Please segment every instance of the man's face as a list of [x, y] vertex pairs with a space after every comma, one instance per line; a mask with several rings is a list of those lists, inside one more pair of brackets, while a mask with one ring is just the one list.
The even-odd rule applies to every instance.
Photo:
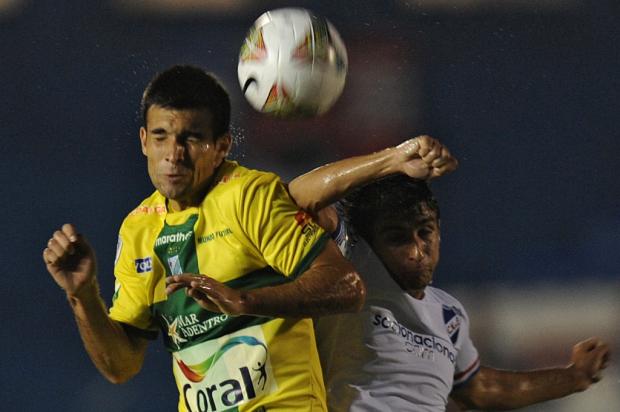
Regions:
[[439, 224], [435, 212], [424, 206], [421, 213], [416, 215], [413, 220], [409, 219], [384, 218], [377, 221], [373, 229], [373, 235], [372, 245], [373, 249], [396, 281], [404, 290], [411, 291], [417, 290], [422, 292], [425, 287], [431, 283], [435, 268], [439, 260], [440, 240], [440, 233]]
[[182, 110], [165, 108], [154, 105], [148, 108], [146, 126], [140, 129], [140, 138], [143, 152], [148, 160], [148, 173], [156, 189], [170, 201], [170, 206], [175, 210], [180, 210], [186, 207], [198, 205], [202, 200], [216, 168], [220, 165], [228, 153], [231, 142], [229, 134], [215, 140], [212, 128], [212, 115], [208, 109], [192, 109]]

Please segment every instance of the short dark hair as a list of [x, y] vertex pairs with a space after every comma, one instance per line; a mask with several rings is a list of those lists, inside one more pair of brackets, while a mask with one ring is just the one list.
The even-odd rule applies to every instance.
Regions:
[[153, 105], [171, 109], [188, 109], [205, 108], [209, 110], [213, 117], [213, 127], [214, 139], [229, 131], [231, 106], [229, 96], [226, 90], [215, 76], [197, 67], [186, 65], [176, 65], [156, 75], [146, 87], [142, 97], [141, 106], [143, 121], [146, 126], [148, 109]]
[[415, 180], [405, 175], [395, 175], [379, 179], [353, 192], [345, 198], [344, 205], [349, 219], [354, 231], [368, 241], [372, 241], [374, 227], [379, 220], [392, 219], [407, 222], [412, 222], [422, 213], [424, 207], [434, 212], [438, 221], [440, 216], [439, 206], [428, 185], [425, 181]]

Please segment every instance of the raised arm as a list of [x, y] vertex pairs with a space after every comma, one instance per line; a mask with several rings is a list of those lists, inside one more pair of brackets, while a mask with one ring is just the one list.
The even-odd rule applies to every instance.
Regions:
[[43, 253], [43, 258], [48, 271], [59, 286], [65, 291], [67, 299], [74, 314], [83, 343], [90, 357], [97, 368], [110, 382], [121, 383], [131, 378], [142, 368], [148, 340], [130, 335], [121, 324], [109, 318], [105, 304], [100, 296], [98, 283], [96, 277], [96, 258], [93, 250], [84, 237], [78, 234], [73, 225], [65, 224], [62, 228], [54, 233]]
[[590, 338], [575, 345], [572, 352], [571, 361], [566, 367], [519, 372], [500, 370], [487, 367], [481, 367], [480, 371], [468, 382], [463, 386], [456, 389], [451, 393], [451, 397], [462, 407], [467, 409], [498, 410], [506, 410], [520, 408], [533, 404], [566, 396], [576, 392], [584, 391], [592, 384], [601, 379], [600, 373], [607, 365], [609, 357], [609, 346], [597, 338]]
[[424, 135], [406, 141], [397, 146], [388, 148], [368, 155], [353, 157], [322, 166], [296, 178], [290, 182], [288, 188], [292, 197], [301, 208], [315, 214], [322, 209], [343, 197], [352, 190], [379, 178], [398, 173], [403, 173], [418, 179], [429, 179], [441, 176], [456, 169], [458, 162], [450, 153], [448, 149], [435, 139]]

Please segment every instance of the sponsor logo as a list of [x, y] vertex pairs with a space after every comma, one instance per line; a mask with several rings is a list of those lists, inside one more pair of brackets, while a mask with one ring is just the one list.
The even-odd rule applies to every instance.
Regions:
[[198, 237], [198, 243], [207, 243], [213, 240], [227, 236], [232, 234], [233, 233], [231, 229], [230, 228], [226, 228], [226, 229], [219, 231], [215, 231], [205, 236], [202, 236]]
[[[177, 316], [173, 321], [169, 322], [166, 317], [162, 315], [162, 319], [166, 322], [167, 326], [167, 333], [171, 340], [173, 344], [180, 348], [180, 344], [187, 342], [187, 339], [180, 336], [179, 331], [179, 321], [180, 317]], [[195, 317], [197, 315], [191, 315]]]
[[130, 216], [136, 215], [151, 214], [156, 214], [161, 215], [166, 213], [166, 209], [165, 205], [161, 204], [161, 205], [148, 206], [142, 205], [139, 206], [133, 210], [130, 214]]
[[152, 259], [149, 255], [149, 257], [135, 259], [134, 262], [135, 268], [137, 273], [144, 273], [151, 272], [152, 270]]
[[208, 341], [173, 354], [175, 366], [175, 375], [179, 382], [186, 409], [191, 412], [220, 411], [230, 410], [259, 397], [276, 391], [277, 387], [270, 364], [268, 350], [260, 329], [249, 328], [243, 331], [215, 341]]
[[295, 217], [296, 223], [297, 221], [298, 226], [302, 227], [302, 228], [312, 221], [311, 216], [303, 210], [299, 210], [296, 214]]
[[409, 329], [397, 321], [379, 313], [376, 313], [372, 322], [373, 326], [390, 330], [395, 334], [404, 339], [405, 350], [421, 358], [435, 361], [435, 355], [441, 355], [449, 359], [453, 365], [456, 360], [456, 353], [439, 340], [436, 336], [419, 334]]
[[229, 316], [224, 314], [211, 317], [205, 320], [200, 320], [196, 314], [178, 315], [174, 318], [162, 314], [162, 318], [165, 322], [167, 326], [167, 332], [172, 342], [176, 345], [178, 350], [180, 348], [180, 344], [188, 341], [188, 338], [193, 338], [208, 332], [213, 328], [227, 321]]
[[185, 232], [180, 232], [172, 234], [167, 235], [163, 235], [157, 238], [155, 242], [155, 248], [163, 245], [167, 245], [171, 243], [175, 243], [184, 242], [188, 240], [192, 236], [193, 232], [192, 230]]
[[312, 218], [309, 214], [302, 210], [301, 210], [296, 213], [295, 218], [295, 222], [296, 220], [298, 226], [302, 227], [302, 233], [305, 238], [303, 244], [304, 248], [310, 240], [316, 233], [318, 229], [316, 224], [314, 224]]
[[452, 343], [455, 344], [458, 339], [460, 328], [461, 322], [461, 318], [462, 314], [459, 309], [453, 306], [449, 307], [444, 304], [442, 309], [443, 315], [443, 319], [446, 326], [447, 332], [450, 338]]
[[222, 184], [227, 183], [232, 180], [240, 177], [241, 175], [241, 174], [237, 172], [230, 175], [226, 175], [222, 177], [218, 183], [218, 184]]

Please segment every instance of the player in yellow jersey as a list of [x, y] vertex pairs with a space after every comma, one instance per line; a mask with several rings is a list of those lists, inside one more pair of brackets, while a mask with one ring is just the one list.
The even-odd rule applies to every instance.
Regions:
[[324, 390], [311, 317], [361, 309], [366, 291], [356, 271], [342, 256], [329, 236], [292, 202], [284, 185], [275, 174], [250, 170], [226, 159], [232, 141], [229, 132], [230, 106], [228, 95], [214, 77], [195, 67], [176, 66], [156, 76], [145, 90], [142, 102], [144, 125], [139, 131], [142, 150], [147, 159], [149, 175], [156, 191], [127, 216], [120, 229], [115, 266], [116, 285], [112, 306], [109, 311], [100, 296], [94, 250], [74, 226], [68, 223], [54, 233], [42, 255], [49, 273], [65, 291], [86, 348], [96, 367], [110, 382], [122, 383], [141, 371], [148, 340], [162, 332], [167, 350], [171, 353], [173, 372], [179, 389], [179, 411], [326, 411]]

